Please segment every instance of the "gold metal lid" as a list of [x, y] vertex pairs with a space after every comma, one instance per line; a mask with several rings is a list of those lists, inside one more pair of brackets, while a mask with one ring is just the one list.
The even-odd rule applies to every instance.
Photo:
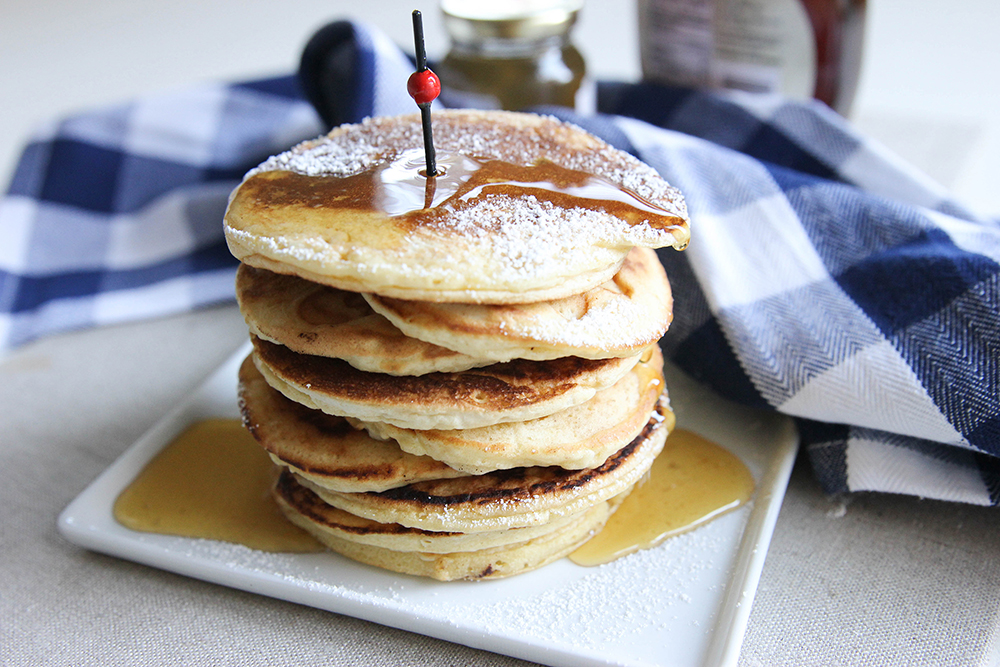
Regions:
[[455, 41], [465, 43], [487, 40], [503, 40], [532, 41], [566, 34], [575, 21], [578, 13], [583, 5], [583, 0], [441, 0], [440, 4], [446, 29]]

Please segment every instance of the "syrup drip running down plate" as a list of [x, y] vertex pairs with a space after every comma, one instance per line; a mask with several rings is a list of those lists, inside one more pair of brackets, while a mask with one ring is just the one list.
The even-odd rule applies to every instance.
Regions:
[[754, 476], [757, 490], [748, 504], [693, 531], [669, 539], [662, 544], [598, 567], [582, 567], [564, 559], [535, 571], [496, 581], [442, 583], [379, 570], [330, 553], [274, 554], [222, 542], [134, 532], [116, 523], [111, 511], [116, 498], [154, 456], [192, 423], [212, 417], [239, 418], [236, 395], [237, 369], [249, 349], [242, 349], [223, 365], [192, 396], [160, 420], [66, 508], [59, 518], [59, 529], [66, 538], [80, 546], [191, 577], [347, 615], [510, 656], [554, 666], [627, 665], [735, 665], [768, 546], [797, 449], [797, 435], [789, 418], [737, 406], [720, 399], [667, 364], [667, 384], [680, 428], [691, 430], [728, 449], [742, 460]]

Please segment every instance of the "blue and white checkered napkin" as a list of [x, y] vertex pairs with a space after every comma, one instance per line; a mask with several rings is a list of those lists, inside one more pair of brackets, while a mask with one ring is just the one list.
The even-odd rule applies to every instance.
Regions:
[[[628, 84], [600, 87], [600, 116], [556, 112], [648, 162], [685, 193], [691, 213], [693, 242], [685, 252], [661, 251], [675, 294], [675, 318], [663, 347], [679, 366], [735, 400], [795, 416], [818, 477], [828, 492], [878, 490], [980, 504], [1000, 504], [1000, 231], [997, 222], [977, 219], [928, 181], [855, 132], [827, 108], [757, 96], [723, 95]], [[269, 155], [322, 131], [321, 122], [292, 77], [230, 85], [205, 85], [78, 116], [47, 128], [27, 146], [0, 211], [0, 350], [50, 332], [176, 312], [233, 298], [234, 261], [224, 245], [221, 219], [228, 193], [244, 172]], [[404, 86], [412, 67], [406, 56], [375, 29], [343, 23], [327, 34], [348, 54], [349, 69], [330, 79], [342, 87], [330, 90], [339, 122], [415, 110]]]

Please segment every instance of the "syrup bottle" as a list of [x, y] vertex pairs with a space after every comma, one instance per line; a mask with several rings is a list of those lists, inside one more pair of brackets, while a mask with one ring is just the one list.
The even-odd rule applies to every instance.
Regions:
[[639, 0], [640, 43], [643, 77], [650, 81], [693, 87], [731, 88], [753, 91], [779, 92], [793, 98], [816, 97], [844, 115], [848, 113], [857, 87], [862, 51], [866, 0]]

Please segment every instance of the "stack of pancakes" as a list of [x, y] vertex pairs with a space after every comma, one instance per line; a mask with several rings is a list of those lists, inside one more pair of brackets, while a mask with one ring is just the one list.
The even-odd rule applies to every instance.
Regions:
[[420, 116], [368, 119], [274, 157], [250, 172], [232, 195], [224, 225], [230, 249], [241, 260], [236, 291], [254, 349], [241, 368], [239, 393], [245, 424], [282, 470], [273, 492], [284, 513], [336, 552], [377, 567], [444, 580], [501, 577], [529, 570], [566, 555], [598, 531], [630, 488], [646, 473], [673, 425], [657, 343], [670, 322], [672, 299], [666, 276], [651, 247], [685, 247], [689, 231], [682, 197], [647, 166], [573, 126], [546, 117], [505, 112], [454, 111], [435, 114], [439, 175], [425, 178]]

